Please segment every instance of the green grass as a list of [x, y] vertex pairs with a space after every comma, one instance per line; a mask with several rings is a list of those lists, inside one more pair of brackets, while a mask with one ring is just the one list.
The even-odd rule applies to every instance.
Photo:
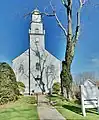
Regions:
[[35, 100], [34, 101], [34, 97], [28, 97], [30, 96], [26, 97], [20, 97], [22, 98], [17, 101], [18, 102], [12, 103], [10, 103], [6, 105], [0, 106], [0, 120], [38, 120], [39, 119], [38, 116], [37, 112], [37, 108], [35, 104], [33, 104]]
[[52, 96], [51, 99], [52, 101], [56, 101], [56, 103], [55, 107], [66, 119], [67, 120], [99, 120], [99, 116], [97, 111], [96, 113], [96, 109], [87, 109], [87, 110], [86, 114], [87, 112], [86, 117], [83, 117], [82, 115], [81, 106], [76, 103], [72, 102], [68, 102], [63, 98], [60, 96]]

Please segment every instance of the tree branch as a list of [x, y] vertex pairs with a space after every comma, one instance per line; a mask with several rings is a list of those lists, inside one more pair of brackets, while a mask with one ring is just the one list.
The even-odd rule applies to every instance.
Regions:
[[50, 14], [46, 12], [42, 12], [39, 14], [49, 16], [49, 17], [53, 17], [54, 16], [53, 12], [52, 14]]
[[[58, 25], [63, 31], [65, 35], [66, 37], [67, 35], [67, 31], [66, 30], [59, 19], [53, 6], [50, 0], [50, 5], [52, 9], [54, 15]], [[64, 1], [65, 0], [63, 0], [63, 1]]]
[[65, 28], [64, 28], [62, 24], [58, 18], [56, 13], [55, 12], [55, 16], [57, 23], [59, 26], [63, 31], [65, 35], [66, 36], [67, 36], [67, 32]]
[[80, 31], [80, 15], [82, 7], [82, 4], [80, 4], [80, 6], [77, 12], [77, 24], [75, 32], [73, 36], [73, 44], [75, 45], [78, 40], [79, 35]]
[[47, 56], [46, 54], [45, 59], [43, 62], [43, 67], [41, 71], [43, 73], [45, 67], [46, 59], [47, 61]]
[[33, 11], [31, 12], [30, 12], [24, 15], [23, 17], [25, 18], [30, 15], [31, 15]]
[[35, 78], [32, 72], [30, 72], [32, 76], [40, 88], [42, 92], [43, 90], [40, 83], [38, 83], [38, 82]]
[[62, 4], [67, 8], [68, 7], [67, 2], [66, 0], [61, 0]]
[[45, 15], [51, 17], [55, 17], [56, 21], [58, 25], [63, 31], [66, 37], [67, 35], [67, 31], [66, 30], [59, 19], [53, 6], [51, 2], [50, 0], [50, 5], [52, 9], [52, 12], [54, 12], [50, 14], [44, 11], [44, 12], [40, 14]]

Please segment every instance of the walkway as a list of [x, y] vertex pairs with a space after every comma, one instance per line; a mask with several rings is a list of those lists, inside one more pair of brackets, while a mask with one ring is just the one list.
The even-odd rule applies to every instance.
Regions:
[[38, 106], [37, 110], [38, 108], [38, 113], [40, 120], [65, 120], [65, 118], [53, 107], [48, 104], [48, 101], [45, 97], [45, 95], [39, 95], [38, 100], [38, 104], [39, 102]]

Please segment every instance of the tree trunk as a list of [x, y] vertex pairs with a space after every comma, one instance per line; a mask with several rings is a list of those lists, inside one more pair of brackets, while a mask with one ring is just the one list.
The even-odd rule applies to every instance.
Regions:
[[73, 37], [72, 32], [72, 0], [68, 0], [67, 14], [68, 25], [67, 38], [66, 52], [65, 55], [65, 61], [68, 72], [70, 72], [71, 64], [73, 59], [74, 53], [74, 49], [72, 39], [72, 35]]
[[75, 49], [72, 39], [72, 35], [73, 37], [72, 32], [72, 0], [68, 0], [67, 13], [68, 26], [67, 37], [67, 43], [66, 47], [65, 60], [63, 64], [65, 65], [63, 69], [65, 70], [62, 70], [66, 72], [65, 75], [65, 82], [67, 82], [65, 87], [67, 92], [67, 98], [68, 100], [70, 95], [69, 94], [71, 90], [72, 79], [71, 70], [71, 66], [74, 56], [74, 49]]
[[67, 89], [66, 88], [67, 96], [67, 100], [70, 100], [69, 90]]
[[62, 75], [62, 71], [60, 75], [61, 81], [61, 95], [63, 96], [64, 95], [63, 88], [63, 82]]

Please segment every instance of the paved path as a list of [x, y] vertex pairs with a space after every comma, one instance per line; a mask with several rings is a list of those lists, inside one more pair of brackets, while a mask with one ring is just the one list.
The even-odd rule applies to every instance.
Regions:
[[38, 100], [39, 103], [37, 109], [38, 109], [38, 113], [40, 120], [65, 120], [65, 118], [53, 107], [48, 104], [48, 101], [45, 97], [45, 95], [39, 95]]

